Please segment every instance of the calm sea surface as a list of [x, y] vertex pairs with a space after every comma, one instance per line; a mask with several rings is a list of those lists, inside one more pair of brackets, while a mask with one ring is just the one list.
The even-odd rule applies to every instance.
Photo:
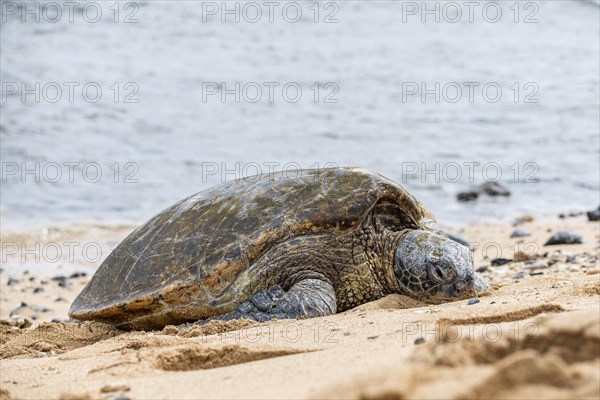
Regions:
[[[33, 226], [87, 222], [140, 223], [181, 198], [223, 181], [275, 168], [357, 166], [373, 169], [408, 187], [445, 223], [507, 219], [523, 213], [553, 213], [599, 206], [600, 69], [598, 1], [481, 2], [472, 11], [461, 1], [453, 7], [427, 2], [433, 14], [422, 13], [422, 2], [380, 1], [282, 2], [272, 10], [263, 3], [226, 3], [232, 14], [224, 13], [222, 2], [173, 1], [93, 2], [85, 8], [55, 10], [40, 4], [40, 21], [4, 0], [1, 33], [2, 93], [0, 131], [2, 165], [1, 213], [3, 230], [18, 230]], [[512, 197], [458, 204], [456, 193], [486, 180], [497, 180], [511, 190]]]

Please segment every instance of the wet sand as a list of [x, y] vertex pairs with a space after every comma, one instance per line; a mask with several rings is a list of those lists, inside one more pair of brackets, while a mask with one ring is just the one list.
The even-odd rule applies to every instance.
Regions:
[[[101, 323], [49, 323], [53, 318], [64, 319], [70, 303], [85, 284], [98, 264], [79, 260], [61, 269], [40, 266], [24, 275], [11, 255], [1, 273], [0, 317], [7, 321], [11, 312], [34, 319], [31, 327], [24, 329], [0, 325], [0, 398], [103, 398], [362, 398], [366, 399], [443, 398], [596, 398], [600, 395], [600, 291], [599, 236], [600, 225], [583, 217], [533, 221], [515, 227], [510, 224], [480, 224], [448, 229], [472, 242], [476, 267], [492, 282], [492, 288], [475, 300], [462, 299], [435, 306], [395, 294], [338, 315], [307, 320], [280, 321], [258, 324], [248, 321], [210, 324], [184, 331], [171, 326], [156, 332], [122, 332]], [[91, 238], [109, 248], [133, 227], [108, 228], [95, 226], [54, 230], [54, 240], [77, 238], [82, 243]], [[584, 244], [543, 246], [549, 237], [558, 230], [575, 231], [585, 238]], [[531, 233], [530, 237], [510, 238], [511, 232], [518, 227]], [[18, 236], [27, 243], [44, 240], [35, 233]], [[495, 258], [513, 260], [501, 265], [490, 265]], [[18, 242], [14, 233], [1, 239]], [[9, 277], [17, 281], [8, 287]]]

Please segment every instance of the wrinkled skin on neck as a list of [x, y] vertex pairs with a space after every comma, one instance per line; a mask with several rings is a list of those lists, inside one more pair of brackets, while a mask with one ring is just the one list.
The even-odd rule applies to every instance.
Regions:
[[406, 233], [396, 251], [394, 258], [394, 272], [403, 293], [413, 296], [426, 299], [439, 300], [473, 295], [486, 290], [489, 286], [481, 276], [474, 271], [473, 260], [470, 249], [442, 235], [422, 230], [413, 230]]

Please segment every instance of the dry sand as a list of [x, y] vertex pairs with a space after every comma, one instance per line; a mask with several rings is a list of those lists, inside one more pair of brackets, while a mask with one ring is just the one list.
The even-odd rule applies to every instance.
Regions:
[[[493, 284], [491, 290], [470, 306], [465, 299], [432, 306], [400, 295], [392, 295], [335, 316], [297, 321], [274, 321], [260, 325], [249, 321], [214, 323], [184, 331], [171, 326], [157, 332], [122, 332], [100, 323], [43, 323], [54, 318], [65, 318], [68, 307], [98, 263], [75, 260], [76, 271], [87, 271], [89, 276], [52, 280], [57, 268], [41, 268], [24, 276], [15, 266], [15, 255], [9, 256], [1, 278], [0, 316], [6, 320], [11, 312], [37, 318], [28, 329], [0, 325], [0, 399], [51, 398], [73, 399], [202, 398], [357, 398], [365, 399], [444, 398], [487, 398], [510, 399], [537, 398], [600, 398], [600, 313], [599, 224], [580, 217], [528, 222], [518, 226], [532, 233], [530, 237], [509, 238], [513, 225], [473, 225], [454, 230], [475, 243], [475, 264]], [[132, 227], [55, 229], [61, 240], [76, 237], [82, 242], [91, 237], [107, 247], [123, 237]], [[556, 230], [573, 230], [584, 236], [585, 244], [542, 246]], [[3, 242], [49, 241], [47, 231], [44, 239], [35, 234], [2, 236]], [[490, 257], [522, 260], [491, 267]], [[9, 277], [17, 280], [8, 286]]]

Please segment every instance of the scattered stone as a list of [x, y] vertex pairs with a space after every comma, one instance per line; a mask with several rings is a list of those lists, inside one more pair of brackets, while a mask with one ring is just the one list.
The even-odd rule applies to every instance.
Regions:
[[51, 322], [54, 323], [60, 323], [64, 321], [63, 319], [56, 317], [52, 319]]
[[47, 285], [49, 282], [46, 280], [41, 280], [40, 283], [42, 285]]
[[83, 277], [86, 277], [87, 275], [87, 273], [85, 272], [76, 272], [72, 274], [68, 277], [71, 279]]
[[512, 262], [513, 260], [511, 259], [499, 258], [495, 258], [491, 260], [491, 265], [494, 266], [499, 266], [507, 264]]
[[533, 271], [533, 270], [529, 272], [529, 275], [532, 276], [541, 275], [545, 273], [542, 271]]
[[55, 300], [55, 302], [68, 302], [68, 300], [62, 297], [57, 297]]
[[478, 298], [470, 298], [472, 299], [468, 299], [467, 303], [468, 305], [472, 305], [476, 304], [480, 302], [480, 299]]
[[587, 216], [589, 221], [600, 221], [600, 207], [599, 205], [598, 209], [590, 211], [587, 212]]
[[457, 195], [457, 200], [462, 202], [466, 202], [475, 200], [478, 198], [479, 194], [480, 193], [472, 191], [468, 191], [466, 192], [459, 192]]
[[544, 269], [545, 269], [549, 267], [549, 265], [548, 261], [544, 260], [530, 260], [525, 262], [526, 266], [525, 268], [529, 270]]
[[481, 273], [486, 272], [488, 268], [486, 267], [488, 266], [483, 266], [478, 268], [477, 267], [476, 272], [477, 272]]
[[511, 278], [517, 280], [519, 279], [523, 279], [525, 275], [523, 271], [520, 271], [518, 272]]
[[455, 233], [450, 232], [452, 233], [447, 233], [448, 238], [466, 247], [470, 247], [469, 242], [463, 237]]
[[515, 229], [511, 234], [510, 236], [511, 238], [526, 237], [531, 235], [530, 232], [526, 231], [522, 229]]
[[568, 263], [574, 263], [576, 262], [576, 258], [573, 256], [567, 256], [565, 261]]
[[487, 182], [479, 186], [480, 191], [490, 196], [510, 196], [510, 192], [508, 189], [496, 182]]
[[425, 338], [423, 337], [419, 337], [415, 339], [414, 342], [415, 345], [419, 345], [425, 343]]
[[486, 182], [469, 190], [464, 192], [459, 192], [457, 195], [457, 199], [460, 201], [470, 201], [474, 200], [478, 198], [480, 194], [485, 194], [493, 197], [502, 196], [509, 196], [510, 192], [508, 189], [496, 182]]
[[29, 307], [32, 310], [36, 312], [41, 312], [43, 313], [51, 311], [50, 309], [44, 306], [41, 306], [33, 305]]
[[549, 266], [550, 265], [552, 265], [556, 263], [566, 263], [567, 261], [567, 256], [563, 254], [560, 250], [558, 250], [551, 253], [547, 256]]
[[545, 244], [545, 246], [551, 245], [570, 244], [583, 244], [583, 238], [578, 234], [573, 232], [563, 231], [559, 231], [551, 237]]
[[13, 278], [9, 278], [7, 282], [8, 287], [9, 286], [12, 286], [17, 284], [20, 282], [17, 279]]
[[529, 223], [534, 221], [534, 217], [530, 215], [524, 215], [518, 218], [513, 222], [513, 226], [517, 226], [525, 223]]
[[600, 274], [600, 269], [593, 269], [595, 270], [591, 270], [586, 273], [586, 275], [593, 275]]
[[33, 293], [37, 293], [44, 292], [44, 288], [42, 287], [36, 287], [33, 291]]
[[379, 337], [377, 336], [379, 335], [374, 335], [376, 336], [370, 336], [366, 338], [369, 340], [373, 340]]

